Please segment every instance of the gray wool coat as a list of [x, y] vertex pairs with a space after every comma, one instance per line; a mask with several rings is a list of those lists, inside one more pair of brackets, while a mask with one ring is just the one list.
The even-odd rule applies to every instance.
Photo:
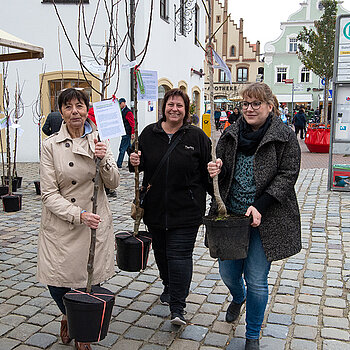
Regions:
[[[280, 118], [273, 116], [271, 124], [256, 151], [254, 158], [254, 175], [256, 187], [256, 199], [266, 192], [276, 200], [269, 206], [262, 218], [259, 228], [263, 247], [269, 262], [285, 258], [298, 253], [301, 249], [301, 230], [300, 215], [294, 186], [298, 177], [300, 167], [301, 151], [295, 134], [288, 126], [284, 125]], [[237, 149], [239, 128], [239, 120], [227, 128], [218, 141], [216, 152], [218, 158], [222, 159], [223, 163], [222, 171], [219, 177], [219, 185], [221, 197], [226, 205], [228, 204], [228, 196], [233, 182], [234, 170]], [[217, 210], [217, 205], [213, 197], [209, 214], [215, 214]]]

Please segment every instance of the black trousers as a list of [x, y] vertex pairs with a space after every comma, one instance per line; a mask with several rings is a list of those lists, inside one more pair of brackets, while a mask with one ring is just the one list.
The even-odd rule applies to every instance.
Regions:
[[166, 230], [153, 229], [152, 227], [148, 227], [149, 231], [152, 235], [152, 242], [156, 263], [158, 267], [160, 275], [164, 285], [169, 287], [170, 301], [170, 312], [180, 312], [186, 307], [186, 299], [188, 295], [192, 278], [193, 266], [192, 256], [198, 230], [198, 226], [190, 227]]
[[295, 126], [295, 133], [297, 137], [300, 130], [300, 138], [303, 139], [304, 137], [304, 127], [302, 126]]

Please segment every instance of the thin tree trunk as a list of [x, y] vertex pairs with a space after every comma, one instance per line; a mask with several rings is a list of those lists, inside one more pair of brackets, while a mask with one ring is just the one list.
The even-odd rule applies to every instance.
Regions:
[[329, 79], [327, 78], [325, 79], [324, 94], [323, 108], [324, 112], [322, 115], [322, 122], [326, 125], [328, 121], [328, 99], [329, 83]]
[[[212, 150], [211, 148], [212, 159], [215, 163], [216, 159], [216, 140], [214, 135], [216, 128], [215, 129], [214, 110], [214, 85], [213, 80], [214, 70], [213, 65], [212, 42], [212, 23], [211, 16], [212, 18], [211, 0], [209, 0], [208, 3], [209, 16], [208, 17], [208, 33], [209, 37], [207, 50], [207, 54], [209, 69], [209, 83], [210, 105], [210, 110], [211, 130], [211, 134]], [[218, 180], [218, 175], [213, 178], [214, 195], [216, 202], [218, 206], [218, 217], [223, 217], [227, 216], [227, 212], [226, 207], [220, 195]]]

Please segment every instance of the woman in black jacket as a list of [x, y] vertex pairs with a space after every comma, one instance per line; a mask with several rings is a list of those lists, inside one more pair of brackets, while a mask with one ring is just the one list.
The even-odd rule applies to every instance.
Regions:
[[[260, 332], [268, 297], [268, 275], [272, 261], [286, 258], [299, 252], [301, 248], [301, 227], [299, 210], [294, 186], [299, 174], [301, 151], [294, 132], [282, 122], [278, 115], [278, 101], [268, 86], [263, 83], [252, 83], [243, 92], [243, 117], [226, 129], [217, 145], [217, 161], [208, 163], [208, 170], [211, 178], [219, 174], [219, 185], [220, 193], [229, 213], [252, 215], [252, 224], [247, 259], [218, 261], [222, 279], [231, 292], [233, 299], [227, 310], [226, 322], [234, 322], [238, 317], [242, 306], [246, 301], [246, 350], [258, 350]], [[214, 200], [209, 213], [215, 214], [218, 206]], [[242, 274], [247, 284], [245, 289]]]
[[165, 94], [162, 109], [162, 118], [156, 123], [147, 126], [140, 135], [139, 140], [140, 151], [138, 155], [134, 152], [130, 154], [130, 168], [131, 172], [135, 166], [139, 166], [140, 171], [144, 171], [143, 186], [147, 186], [161, 159], [173, 142], [180, 138], [179, 142], [169, 156], [156, 178], [153, 180], [144, 202], [144, 215], [143, 220], [152, 236], [152, 244], [156, 261], [164, 287], [164, 290], [160, 298], [161, 302], [170, 304], [171, 322], [178, 325], [185, 324], [184, 311], [192, 277], [192, 255], [198, 229], [202, 222], [202, 217], [205, 211], [206, 193], [211, 188], [207, 170], [207, 164], [211, 157], [210, 152], [210, 140], [201, 129], [188, 123], [189, 117], [189, 96], [179, 89], [172, 89]]
[[241, 115], [240, 111], [238, 107], [235, 107], [233, 110], [233, 111], [230, 115], [228, 119], [229, 123], [232, 124], [238, 120]]

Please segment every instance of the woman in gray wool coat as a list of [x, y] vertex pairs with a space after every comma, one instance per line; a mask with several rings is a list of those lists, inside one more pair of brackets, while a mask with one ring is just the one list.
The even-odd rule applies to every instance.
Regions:
[[[284, 124], [278, 116], [278, 103], [270, 88], [265, 83], [252, 83], [243, 92], [243, 116], [225, 130], [217, 144], [217, 161], [208, 163], [208, 170], [211, 177], [219, 175], [219, 183], [220, 193], [229, 213], [244, 214], [253, 218], [251, 228], [248, 255], [246, 259], [234, 260], [219, 260], [220, 275], [234, 297], [226, 312], [226, 322], [234, 322], [238, 317], [242, 306], [246, 301], [246, 350], [259, 350], [259, 336], [268, 299], [268, 275], [272, 261], [286, 258], [301, 251], [301, 232], [300, 215], [294, 186], [299, 174], [301, 151], [294, 132]], [[217, 213], [217, 205], [214, 200], [211, 205], [210, 214]], [[242, 279], [243, 274], [246, 284], [246, 288]]]

